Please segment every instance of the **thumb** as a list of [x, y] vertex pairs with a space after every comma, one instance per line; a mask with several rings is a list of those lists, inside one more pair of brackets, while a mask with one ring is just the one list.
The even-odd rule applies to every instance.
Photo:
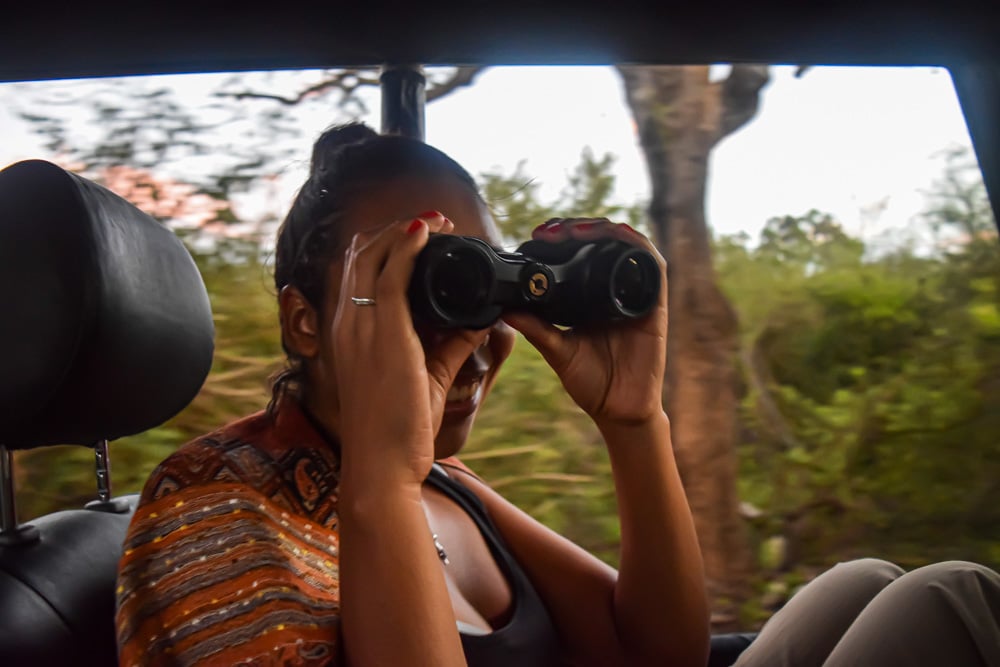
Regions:
[[539, 351], [550, 366], [558, 372], [567, 362], [571, 355], [567, 346], [573, 333], [564, 331], [529, 313], [512, 312], [504, 314], [503, 321], [522, 334], [527, 341]]
[[477, 330], [467, 330], [461, 329], [450, 335], [426, 352], [426, 366], [428, 374], [433, 382], [440, 388], [441, 396], [445, 395], [463, 364], [484, 341], [490, 329]]

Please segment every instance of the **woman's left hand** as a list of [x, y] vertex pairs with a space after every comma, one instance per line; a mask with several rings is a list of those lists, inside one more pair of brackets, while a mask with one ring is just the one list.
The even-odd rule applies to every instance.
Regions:
[[558, 242], [568, 239], [590, 240], [614, 238], [648, 250], [658, 262], [662, 280], [658, 303], [649, 314], [641, 318], [616, 322], [603, 326], [562, 330], [528, 313], [509, 313], [502, 318], [535, 346], [558, 375], [564, 387], [577, 404], [600, 425], [614, 423], [640, 423], [662, 413], [662, 388], [665, 369], [668, 320], [666, 264], [661, 255], [647, 238], [624, 224], [615, 224], [605, 219], [554, 219], [536, 229], [532, 235], [534, 240]]

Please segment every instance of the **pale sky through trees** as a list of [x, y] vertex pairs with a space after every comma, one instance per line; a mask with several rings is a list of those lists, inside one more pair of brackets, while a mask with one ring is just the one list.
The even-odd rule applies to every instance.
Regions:
[[[764, 90], [760, 113], [747, 126], [719, 144], [712, 157], [707, 208], [709, 222], [717, 233], [747, 232], [754, 240], [768, 217], [787, 214], [800, 215], [813, 208], [834, 214], [849, 232], [871, 238], [886, 229], [902, 229], [924, 206], [923, 192], [942, 174], [944, 149], [971, 144], [949, 74], [942, 68], [878, 68], [814, 67], [797, 79], [791, 66], [772, 67], [772, 81]], [[475, 83], [427, 106], [427, 141], [452, 155], [476, 176], [487, 170], [511, 174], [522, 159], [525, 173], [537, 179], [542, 196], [555, 199], [587, 145], [599, 156], [605, 152], [616, 154], [617, 203], [630, 204], [648, 197], [648, 182], [619, 78], [610, 67], [496, 67], [483, 72]], [[280, 217], [304, 176], [311, 142], [327, 124], [337, 119], [337, 110], [316, 104], [301, 110], [301, 158], [286, 165], [276, 195], [273, 182], [264, 207]], [[49, 159], [35, 138], [0, 105], [0, 125], [3, 129], [0, 166], [29, 157]], [[169, 77], [183, 96], [206, 96], [212, 77]], [[378, 127], [378, 101], [373, 90], [365, 121]], [[242, 203], [249, 215], [254, 205], [252, 197]]]
[[[770, 216], [804, 213], [812, 207], [832, 213], [853, 233], [871, 234], [881, 229], [904, 226], [925, 204], [921, 194], [943, 170], [943, 150], [954, 145], [972, 145], [948, 72], [940, 68], [815, 68], [795, 79], [793, 67], [775, 67], [758, 115], [747, 126], [719, 144], [712, 156], [708, 198], [708, 221], [718, 233], [748, 232], [754, 237]], [[606, 68], [554, 71], [550, 67], [531, 71], [511, 68], [484, 73], [476, 86], [437, 103], [428, 113], [428, 139], [465, 163], [512, 166], [520, 156], [527, 159], [526, 171], [543, 179], [543, 185], [564, 183], [584, 144], [617, 154], [618, 195], [627, 202], [648, 197], [647, 178], [616, 73]], [[476, 113], [477, 120], [487, 128], [488, 150], [459, 129], [464, 114]], [[514, 95], [514, 80], [528, 91]]]

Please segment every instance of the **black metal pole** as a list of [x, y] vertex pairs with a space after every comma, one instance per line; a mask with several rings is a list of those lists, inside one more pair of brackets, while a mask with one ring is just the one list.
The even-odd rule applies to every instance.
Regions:
[[110, 501], [111, 497], [111, 482], [108, 440], [102, 439], [95, 444], [95, 462], [98, 497], [99, 501], [104, 502]]
[[0, 444], [0, 547], [10, 546], [35, 542], [40, 539], [40, 534], [37, 528], [29, 524], [18, 526], [15, 497], [13, 465], [13, 451]]
[[386, 134], [401, 135], [425, 141], [424, 115], [426, 102], [425, 91], [426, 80], [421, 65], [406, 64], [408, 65], [385, 65], [380, 75], [381, 101], [381, 133]]
[[996, 225], [1000, 230], [1000, 132], [997, 127], [996, 120], [1000, 111], [1000, 68], [988, 63], [958, 65], [949, 69], [969, 132], [993, 211]]
[[13, 452], [0, 444], [0, 533], [6, 534], [16, 532], [18, 526], [17, 520], [13, 473]]

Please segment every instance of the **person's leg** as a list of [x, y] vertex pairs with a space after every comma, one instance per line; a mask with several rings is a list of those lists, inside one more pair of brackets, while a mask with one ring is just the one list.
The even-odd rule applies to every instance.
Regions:
[[843, 635], [866, 606], [887, 586], [905, 572], [893, 563], [875, 559], [861, 559], [838, 564], [809, 583], [767, 622], [756, 639], [741, 655], [735, 666], [740, 667], [810, 667], [822, 665]]
[[887, 587], [864, 609], [831, 653], [824, 667], [893, 665], [903, 667], [931, 665], [981, 666], [1000, 667], [1000, 575], [981, 565], [959, 561], [949, 561], [917, 569], [904, 575]]

